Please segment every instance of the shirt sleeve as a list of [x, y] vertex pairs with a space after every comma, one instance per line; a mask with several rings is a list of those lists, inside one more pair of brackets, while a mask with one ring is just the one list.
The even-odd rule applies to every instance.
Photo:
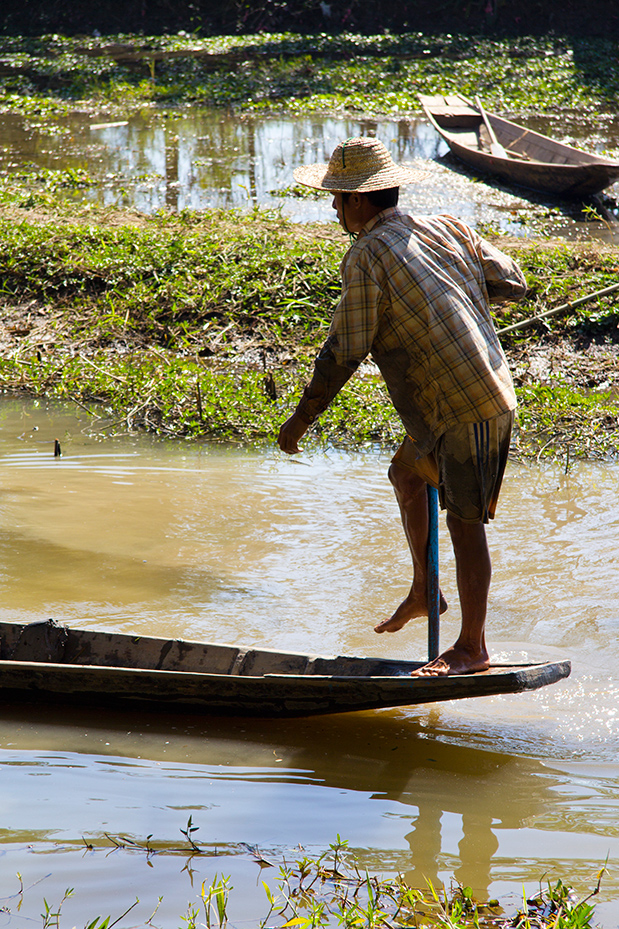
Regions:
[[310, 424], [327, 408], [339, 391], [354, 373], [354, 369], [338, 364], [334, 356], [329, 339], [327, 339], [315, 361], [313, 376], [310, 382], [306, 387], [298, 404], [296, 412], [303, 421]]
[[494, 245], [482, 237], [474, 230], [458, 218], [446, 214], [441, 219], [461, 243], [466, 242], [472, 258], [479, 262], [485, 281], [489, 300], [497, 302], [512, 298], [520, 299], [525, 295], [528, 288], [524, 274], [516, 262]]
[[485, 239], [479, 238], [478, 243], [478, 250], [488, 291], [488, 295], [491, 301], [500, 301], [512, 298], [520, 299], [526, 294], [527, 288], [526, 280], [522, 271], [512, 259]]
[[370, 352], [377, 329], [382, 307], [382, 289], [374, 274], [369, 272], [374, 262], [367, 260], [366, 253], [358, 251], [353, 247], [342, 263], [342, 294], [334, 313], [328, 337], [317, 357], [312, 378], [305, 390], [295, 412], [307, 423], [312, 423], [328, 406]]

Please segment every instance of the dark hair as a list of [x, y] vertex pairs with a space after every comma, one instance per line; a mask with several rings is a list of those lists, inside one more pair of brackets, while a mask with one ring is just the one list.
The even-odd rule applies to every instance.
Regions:
[[[371, 204], [381, 210], [396, 206], [399, 198], [399, 187], [393, 187], [393, 188], [377, 190], [375, 191], [363, 192]], [[344, 192], [342, 195], [344, 203], [348, 200], [351, 192]]]

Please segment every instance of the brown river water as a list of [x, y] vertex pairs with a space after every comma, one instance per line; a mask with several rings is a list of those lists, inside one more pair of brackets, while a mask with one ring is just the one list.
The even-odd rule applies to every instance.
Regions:
[[[3, 705], [0, 709], [0, 927], [40, 925], [44, 897], [53, 908], [68, 887], [76, 892], [63, 906], [63, 925], [81, 925], [98, 915], [118, 916], [139, 897], [140, 903], [120, 925], [143, 926], [163, 895], [154, 926], [177, 927], [201, 888], [222, 873], [232, 878], [230, 917], [235, 926], [256, 926], [268, 908], [261, 881], [276, 887], [277, 868], [260, 869], [252, 850], [273, 862], [324, 853], [340, 834], [367, 869], [389, 875], [402, 872], [414, 886], [460, 880], [483, 898], [498, 897], [511, 913], [542, 878], [567, 880], [585, 893], [609, 856], [596, 916], [603, 929], [619, 926], [619, 463], [543, 465], [510, 462], [496, 522], [488, 529], [494, 565], [488, 632], [492, 656], [503, 660], [572, 659], [571, 678], [533, 693], [449, 702], [439, 705], [290, 721], [229, 719]], [[396, 635], [376, 637], [371, 625], [394, 608], [407, 591], [411, 569], [387, 475], [388, 454], [309, 449], [293, 460], [274, 450], [234, 449], [141, 436], [107, 437], [82, 409], [2, 396], [0, 403], [0, 619], [18, 622], [47, 618], [83, 627], [302, 651], [424, 658], [426, 624], [413, 623]], [[441, 643], [452, 641], [459, 624], [452, 558], [441, 517], [441, 574], [444, 591], [453, 604], [442, 620]], [[105, 835], [158, 843], [159, 854], [116, 848]], [[205, 855], [188, 859], [182, 834], [190, 816]], [[54, 439], [61, 442], [63, 457], [54, 458]]]

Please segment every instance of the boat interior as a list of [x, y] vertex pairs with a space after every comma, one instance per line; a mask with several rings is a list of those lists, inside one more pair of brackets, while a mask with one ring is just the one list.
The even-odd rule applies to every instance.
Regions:
[[[495, 115], [485, 113], [500, 148], [502, 157], [512, 160], [555, 165], [568, 164], [592, 164], [606, 161], [606, 159], [583, 152]], [[488, 154], [498, 154], [492, 148], [492, 138], [480, 111], [473, 102], [462, 95], [432, 96], [420, 95], [421, 102], [445, 137], [464, 147]]]

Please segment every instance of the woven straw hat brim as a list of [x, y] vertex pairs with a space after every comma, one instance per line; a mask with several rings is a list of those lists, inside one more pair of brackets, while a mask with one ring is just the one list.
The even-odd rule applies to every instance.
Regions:
[[427, 171], [405, 168], [395, 165], [383, 168], [379, 171], [361, 171], [355, 174], [349, 171], [344, 174], [333, 175], [329, 173], [329, 164], [314, 164], [297, 168], [292, 172], [295, 181], [311, 188], [335, 192], [369, 192], [397, 187], [418, 182], [428, 175]]

